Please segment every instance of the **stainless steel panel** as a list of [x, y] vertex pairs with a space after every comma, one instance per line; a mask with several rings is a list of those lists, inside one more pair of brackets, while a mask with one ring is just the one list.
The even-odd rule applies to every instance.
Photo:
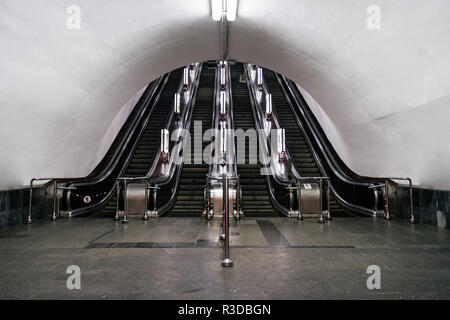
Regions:
[[[222, 184], [212, 184], [210, 192], [211, 192], [211, 199], [213, 206], [213, 211], [215, 215], [221, 215], [223, 212], [223, 193]], [[236, 200], [236, 187], [230, 183], [229, 190], [229, 206], [232, 211], [235, 207], [234, 203]]]
[[301, 189], [300, 196], [300, 212], [303, 214], [321, 214], [321, 192], [320, 187], [318, 183], [303, 182], [299, 184]]
[[140, 183], [131, 183], [127, 185], [126, 198], [126, 206], [127, 214], [144, 214], [147, 209], [146, 198], [147, 200], [146, 193], [146, 184]]

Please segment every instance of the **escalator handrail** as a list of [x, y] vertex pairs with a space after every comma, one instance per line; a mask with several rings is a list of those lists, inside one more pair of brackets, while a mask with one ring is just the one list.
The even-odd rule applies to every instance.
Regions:
[[[139, 117], [134, 123], [134, 127], [130, 130], [126, 139], [115, 159], [113, 165], [108, 168], [100, 177], [87, 181], [79, 182], [65, 183], [70, 187], [76, 187], [93, 185], [106, 179], [117, 166], [124, 152], [128, 147], [131, 142], [132, 144], [131, 151], [123, 162], [118, 174], [118, 177], [123, 175], [132, 157], [153, 113], [166, 86], [171, 73], [171, 71], [162, 77], [157, 88], [149, 98], [145, 100], [146, 107], [139, 113]], [[67, 197], [69, 212], [70, 216], [74, 216], [97, 210], [102, 207], [112, 196], [116, 187], [114, 183], [107, 194], [100, 200], [91, 205], [74, 209], [70, 208], [70, 198], [71, 193], [69, 189], [67, 193]], [[137, 132], [138, 138], [133, 141], [131, 139]], [[144, 120], [144, 118], [147, 112], [149, 106], [151, 108]], [[155, 102], [150, 106], [149, 104], [152, 100]]]
[[[114, 154], [111, 161], [110, 165], [106, 166], [104, 170], [96, 176], [89, 179], [84, 180], [80, 182], [67, 182], [67, 184], [78, 186], [84, 186], [98, 183], [106, 179], [117, 166], [118, 163], [125, 150], [128, 146], [131, 138], [135, 133], [139, 124], [144, 117], [149, 107], [149, 103], [155, 95], [163, 91], [169, 77], [170, 73], [168, 73], [156, 80], [157, 82], [149, 95], [145, 99], [143, 103], [144, 106], [132, 123], [127, 131], [124, 135], [125, 137], [119, 147]], [[160, 97], [156, 97], [158, 98], [152, 106], [151, 105], [150, 116], [153, 112], [154, 108], [158, 101]]]
[[[336, 164], [337, 162], [332, 153], [327, 143], [319, 132], [315, 123], [310, 119], [310, 115], [304, 112], [303, 108], [298, 107], [297, 109], [305, 120], [308, 127], [312, 134], [314, 139], [319, 147], [321, 152], [324, 156], [328, 164], [333, 171], [334, 174], [347, 183], [357, 185], [369, 187], [373, 185], [374, 181], [384, 181], [384, 179], [373, 178], [372, 181], [363, 177], [356, 179], [350, 176]], [[306, 103], [298, 89], [294, 91], [292, 87], [294, 84], [283, 76], [276, 73], [275, 74], [282, 89], [291, 108], [293, 107], [292, 102], [285, 89], [285, 85], [295, 102], [295, 105], [303, 107]], [[297, 122], [300, 121], [296, 112], [293, 112]]]
[[[270, 180], [270, 175], [266, 173], [265, 176], [267, 187], [271, 201], [276, 210], [284, 216], [289, 216], [289, 210], [280, 204], [276, 199], [275, 195], [273, 191], [272, 184]], [[250, 81], [248, 77], [246, 82], [250, 100], [255, 129], [259, 126], [259, 129], [261, 129], [260, 116], [256, 111], [257, 102], [256, 102], [250, 86]], [[267, 156], [267, 152], [261, 152], [260, 150], [259, 155], [263, 155], [263, 158]], [[245, 72], [245, 67], [243, 63], [243, 72]], [[266, 159], [264, 159], [266, 163]], [[267, 148], [267, 146], [264, 147]]]
[[[224, 121], [228, 124], [229, 139], [234, 139], [234, 135], [231, 133], [234, 128], [233, 105], [232, 97], [231, 68], [229, 61], [223, 61], [223, 67], [221, 62], [218, 65], [218, 70], [225, 67], [226, 73], [226, 84], [224, 89], [226, 94], [227, 101], [227, 105], [229, 108], [225, 120], [221, 120], [219, 117], [220, 111], [220, 95], [223, 91], [220, 87], [220, 72], [216, 71], [215, 86], [215, 90], [213, 106], [213, 124], [212, 128], [214, 128], [216, 134], [214, 139], [218, 139], [217, 134], [220, 133], [220, 123]], [[236, 153], [234, 149], [234, 143], [227, 142], [231, 145], [230, 150], [227, 150], [227, 154], [231, 153], [232, 156], [231, 163], [227, 160], [226, 169], [230, 177], [237, 177], [237, 170], [236, 165], [237, 162]], [[217, 151], [215, 147], [215, 154], [210, 163], [208, 177], [209, 175], [209, 180], [216, 180], [213, 178], [218, 177], [218, 170], [221, 166], [221, 164], [217, 162]], [[221, 173], [219, 179], [223, 173]]]
[[[168, 184], [174, 179], [174, 185], [172, 189], [171, 195], [168, 201], [164, 205], [157, 209], [157, 217], [162, 216], [169, 212], [174, 203], [176, 199], [176, 195], [178, 191], [178, 188], [180, 183], [183, 166], [183, 160], [181, 163], [176, 165], [176, 169], [173, 173], [171, 178], [163, 182], [158, 184], [158, 186], [164, 186]], [[189, 113], [185, 126], [185, 129], [190, 128], [195, 107], [201, 75], [203, 68], [203, 63], [200, 64], [198, 75], [195, 80], [195, 85], [193, 86], [193, 90], [192, 99], [190, 100]]]
[[[274, 72], [278, 82], [284, 94], [289, 106], [291, 109], [294, 118], [298, 126], [306, 140], [320, 170], [322, 175], [326, 176], [326, 170], [325, 170], [321, 160], [311, 142], [310, 138], [307, 134], [305, 129], [295, 110], [291, 100], [287, 93], [282, 80], [286, 80], [285, 76], [281, 76]], [[342, 175], [340, 171], [336, 167], [330, 163], [331, 161], [328, 157], [322, 144], [317, 135], [317, 132], [313, 131], [313, 136], [320, 150], [325, 157], [327, 162], [337, 177], [346, 182], [350, 184], [369, 187], [374, 183], [372, 182], [365, 182], [355, 181], [346, 176]], [[339, 195], [333, 185], [331, 183], [331, 190], [337, 201], [346, 208], [363, 214], [372, 216], [376, 214], [376, 210], [369, 208], [364, 207], [350, 203]], [[307, 125], [309, 126], [311, 122], [307, 121]], [[302, 112], [301, 108], [296, 108], [298, 109]]]
[[[127, 167], [129, 162], [134, 154], [135, 150], [140, 139], [146, 128], [151, 117], [151, 113], [143, 126], [144, 130], [140, 132], [139, 137], [134, 143], [133, 150], [129, 155], [127, 159], [126, 164], [122, 170], [120, 176], [122, 176]], [[98, 202], [94, 205], [88, 211], [93, 211], [101, 208], [113, 195], [116, 188], [114, 184], [111, 189], [107, 195], [102, 200]], [[196, 83], [193, 87], [193, 91], [192, 95], [193, 97], [190, 101], [188, 109], [192, 115], [192, 107], [195, 103], [196, 96], [197, 92], [199, 77], [200, 72], [201, 74], [201, 64], [200, 66], [200, 71], [199, 71], [196, 79]], [[179, 165], [177, 165], [177, 169], [173, 171], [166, 181], [159, 182], [157, 187], [162, 187], [169, 183], [171, 179], [175, 174], [178, 169], [179, 172]], [[166, 126], [167, 126], [173, 113], [169, 113], [166, 122]], [[159, 157], [159, 152], [156, 152], [152, 163], [154, 163], [157, 157]], [[77, 212], [72, 214], [72, 216], [81, 214], [86, 211], [81, 212]], [[180, 174], [177, 174], [176, 186], [179, 180]], [[158, 211], [158, 217], [163, 211], [162, 209]], [[189, 126], [190, 124], [188, 123], [184, 126]], [[153, 183], [150, 179], [149, 184]], [[156, 100], [154, 107], [158, 102]], [[177, 88], [180, 88], [181, 83]], [[147, 172], [146, 177], [149, 177]], [[166, 203], [169, 204], [170, 200]], [[180, 84], [182, 81], [180, 79]]]
[[[218, 118], [216, 104], [217, 106], [217, 96], [216, 98], [217, 92], [217, 85], [218, 81], [220, 81], [219, 77], [220, 77], [218, 70], [218, 64], [216, 64], [216, 70], [214, 80], [214, 91], [213, 98], [212, 111], [211, 126], [210, 128], [216, 128], [216, 118]], [[210, 153], [210, 157], [209, 162], [210, 160], [210, 164], [208, 167], [208, 177], [211, 177], [214, 169], [214, 161], [212, 153]], [[217, 152], [216, 148], [214, 148], [214, 152]], [[215, 140], [217, 137], [214, 137]], [[212, 138], [211, 136], [211, 140], [212, 142]], [[215, 141], [213, 142], [216, 143]]]
[[[181, 129], [186, 129], [187, 124], [192, 108], [192, 103], [195, 98], [197, 91], [198, 83], [202, 68], [202, 64], [200, 62], [196, 69], [196, 73], [192, 83], [190, 85], [190, 98], [187, 104], [185, 104], [182, 113], [181, 121], [181, 125], [177, 128], [172, 128], [172, 131], [170, 130], [172, 125], [175, 125], [174, 121], [175, 121], [174, 103], [172, 103], [172, 107], [167, 120], [163, 128], [168, 130], [173, 133], [175, 129], [176, 130]], [[156, 184], [159, 186], [163, 186], [170, 182], [174, 176], [177, 165], [173, 163], [173, 157], [171, 157], [169, 165], [171, 166], [166, 175], [162, 178], [154, 177], [156, 168], [160, 160], [160, 152], [157, 152], [154, 156], [153, 160], [152, 165], [146, 175], [149, 184]], [[183, 93], [184, 87], [183, 81], [181, 81], [176, 92], [179, 93]], [[179, 142], [182, 136], [178, 136], [178, 141], [174, 142], [169, 152], [171, 154], [173, 153], [173, 149]], [[157, 144], [156, 150], [160, 150], [161, 146], [161, 140]], [[189, 91], [189, 85], [187, 89]]]
[[[252, 95], [252, 102], [256, 110], [259, 126], [262, 129], [264, 120], [263, 115], [264, 112], [262, 106], [257, 101], [255, 90], [255, 86], [250, 79], [252, 77], [250, 68], [249, 64], [244, 64], [244, 68], [247, 74], [247, 81], [250, 95]], [[286, 177], [282, 175], [277, 171], [273, 172], [274, 169], [272, 169], [272, 175], [276, 183], [284, 186], [288, 186], [291, 184], [290, 177]], [[281, 127], [276, 110], [277, 109], [273, 107], [271, 121], [276, 129], [280, 129]], [[299, 178], [301, 176], [294, 162], [292, 162], [292, 169], [291, 167], [292, 174], [295, 179]], [[266, 81], [263, 76], [262, 90], [266, 94], [270, 93]], [[266, 143], [271, 146], [272, 132], [267, 136]], [[291, 156], [289, 148], [286, 148], [286, 153], [287, 159], [293, 159], [293, 157]], [[270, 157], [271, 161], [273, 161], [273, 157]]]

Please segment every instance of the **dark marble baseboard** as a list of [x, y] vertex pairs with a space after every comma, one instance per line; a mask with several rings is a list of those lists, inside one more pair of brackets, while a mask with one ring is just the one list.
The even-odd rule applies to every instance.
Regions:
[[[450, 191], [435, 190], [419, 188], [413, 188], [413, 207], [416, 223], [420, 223], [429, 224], [444, 228], [450, 228]], [[408, 187], [400, 186], [397, 190], [397, 206], [396, 210], [401, 217], [406, 219], [410, 219], [410, 204], [409, 189]]]
[[[0, 228], [2, 228], [13, 225], [26, 223], [29, 209], [29, 188], [22, 188], [24, 189], [6, 190], [0, 191]], [[37, 220], [45, 216], [46, 209], [45, 198], [45, 187], [37, 187], [33, 189], [32, 212], [32, 220]]]
[[[444, 228], [450, 228], [450, 191], [446, 191], [417, 188], [413, 188], [413, 198], [414, 212], [416, 223], [420, 223], [429, 224]], [[0, 228], [13, 225], [26, 223], [28, 214], [29, 192], [27, 187], [22, 189], [0, 191]], [[32, 220], [37, 220], [47, 216], [47, 211], [45, 197], [45, 187], [35, 187], [33, 193]], [[401, 218], [410, 219], [410, 207], [409, 188], [405, 186], [400, 186], [397, 190], [397, 201], [394, 210]]]

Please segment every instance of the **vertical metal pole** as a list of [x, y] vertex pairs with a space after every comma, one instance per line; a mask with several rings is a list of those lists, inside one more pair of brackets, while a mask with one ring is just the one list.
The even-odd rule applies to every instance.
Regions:
[[410, 206], [411, 213], [410, 222], [411, 224], [415, 224], [415, 220], [413, 208], [413, 196], [412, 185], [412, 181], [409, 177], [408, 179], [407, 179], [409, 182], [410, 202]]
[[222, 195], [222, 220], [220, 236], [220, 240], [225, 240], [226, 236], [225, 232], [225, 228], [226, 210], [226, 206], [227, 200], [226, 202], [225, 185], [225, 173], [222, 179], [222, 190], [223, 194]]
[[57, 181], [55, 178], [54, 183], [54, 187], [53, 204], [53, 209], [52, 218], [51, 218], [53, 221], [56, 220], [56, 215], [57, 199]]
[[242, 188], [239, 183], [239, 206], [240, 210], [239, 213], [240, 219], [244, 214], [242, 210]]
[[320, 204], [319, 202], [320, 213], [318, 223], [324, 223], [323, 210], [323, 203], [322, 205], [323, 199], [323, 183], [323, 179], [319, 179], [319, 183], [320, 197]]
[[126, 223], [128, 222], [127, 217], [128, 206], [127, 199], [127, 180], [124, 180], [124, 212], [122, 223]]
[[[56, 201], [57, 199], [56, 203], [57, 207], [56, 214], [58, 218], [62, 217], [60, 215], [60, 199], [58, 195], [59, 189], [57, 186], [56, 191]], [[62, 194], [63, 196], [63, 189], [61, 189]]]
[[327, 220], [331, 220], [332, 219], [331, 215], [330, 202], [331, 198], [330, 200], [330, 179], [328, 179], [327, 182]]
[[222, 11], [221, 24], [221, 38], [222, 49], [221, 47], [222, 55], [222, 60], [227, 60], [228, 56], [228, 20], [225, 13], [223, 12]]
[[153, 196], [154, 210], [155, 215], [157, 211], [157, 186], [155, 182], [154, 186], [155, 188], [153, 192]]
[[238, 175], [235, 188], [236, 196], [236, 207], [237, 219], [240, 219], [240, 186], [239, 177]]
[[301, 182], [300, 180], [297, 184], [297, 188], [298, 204], [298, 209], [299, 213], [298, 216], [298, 220], [303, 220], [303, 215], [301, 209]]
[[29, 202], [29, 212], [27, 220], [27, 224], [31, 224], [32, 220], [31, 218], [32, 214], [32, 201], [33, 185], [34, 179], [31, 179], [30, 181], [30, 185]]
[[143, 219], [146, 220], [148, 219], [148, 198], [149, 200], [148, 192], [149, 194], [148, 182], [149, 181], [145, 180], [145, 210]]
[[378, 206], [379, 202], [379, 192], [378, 187], [374, 187], [373, 189], [374, 195], [374, 209], [375, 213], [374, 213], [373, 217], [377, 217]]
[[116, 211], [114, 220], [119, 220], [119, 207], [120, 189], [120, 180], [117, 180], [116, 183]]
[[289, 202], [290, 206], [289, 217], [292, 217], [293, 215], [293, 200], [294, 202], [293, 191], [294, 193], [293, 189], [289, 189]]
[[223, 187], [225, 205], [224, 208], [224, 217], [225, 217], [223, 226], [225, 235], [224, 248], [224, 259], [222, 262], [222, 266], [225, 267], [229, 267], [233, 266], [233, 262], [230, 258], [229, 239], [229, 210], [230, 212], [229, 203], [229, 181], [228, 177], [224, 177], [223, 183], [224, 189]]
[[389, 192], [388, 184], [388, 180], [386, 180], [385, 183], [385, 218], [386, 220], [390, 220], [389, 203], [389, 197], [388, 190]]

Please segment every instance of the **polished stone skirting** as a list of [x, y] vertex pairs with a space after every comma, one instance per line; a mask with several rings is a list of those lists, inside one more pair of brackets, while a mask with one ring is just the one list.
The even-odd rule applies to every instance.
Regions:
[[[27, 222], [29, 203], [29, 188], [22, 188], [24, 189], [6, 190], [0, 191], [0, 228], [17, 224], [22, 224]], [[37, 220], [41, 218], [45, 215], [45, 187], [37, 187], [33, 189], [32, 220]]]
[[[421, 223], [434, 225], [443, 228], [450, 228], [450, 191], [445, 191], [417, 188], [413, 188], [413, 198], [414, 214], [416, 223]], [[397, 211], [402, 218], [409, 219], [410, 217], [410, 206], [409, 189], [408, 187], [400, 186], [397, 190], [397, 194], [398, 198], [397, 203]]]

